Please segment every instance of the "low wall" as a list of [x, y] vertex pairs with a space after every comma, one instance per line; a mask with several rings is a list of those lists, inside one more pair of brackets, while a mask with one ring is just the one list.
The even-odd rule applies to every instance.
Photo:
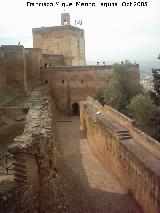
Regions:
[[26, 112], [27, 108], [17, 107], [2, 107], [4, 108], [0, 108], [1, 110], [2, 116], [8, 119], [13, 119], [17, 117], [18, 116], [26, 114]]
[[2, 194], [0, 190], [0, 210], [7, 213], [11, 212], [15, 213], [34, 212], [53, 212], [53, 148], [52, 119], [52, 112], [51, 101], [49, 96], [41, 96], [40, 92], [34, 92], [32, 95], [33, 103], [29, 110], [28, 114], [26, 118], [26, 124], [24, 130], [23, 135], [16, 137], [13, 144], [9, 146], [8, 151], [13, 154], [14, 176], [14, 180], [10, 181], [14, 186], [11, 191], [6, 191]]
[[131, 131], [131, 133], [133, 136], [133, 138], [143, 145], [145, 147], [153, 152], [158, 156], [160, 157], [159, 155], [160, 151], [160, 142], [157, 141], [146, 134], [140, 130], [134, 127], [133, 127]]
[[94, 100], [90, 97], [87, 98], [88, 103], [92, 104], [93, 107], [97, 109], [98, 112], [100, 110], [104, 115], [108, 116], [113, 119], [118, 123], [123, 126], [124, 126], [130, 130], [132, 129], [133, 124], [133, 120], [121, 113], [111, 107], [107, 105], [106, 105], [103, 107], [98, 101]]
[[[155, 147], [159, 148], [160, 144], [149, 137], [145, 136], [146, 139], [142, 142], [144, 138], [144, 134], [142, 132], [138, 132], [136, 136], [135, 132], [135, 128], [131, 126], [127, 128], [126, 121], [128, 121], [127, 117], [122, 115], [117, 112], [109, 107], [103, 107], [96, 101], [90, 98], [86, 102], [82, 102], [80, 112], [81, 127], [84, 131], [84, 133], [91, 148], [94, 153], [100, 160], [105, 167], [113, 172], [119, 179], [128, 192], [132, 193], [143, 209], [147, 213], [156, 213], [160, 212], [160, 159], [153, 153], [151, 149], [147, 148], [142, 144], [148, 143], [151, 147]], [[130, 130], [132, 138], [127, 140], [120, 140], [116, 137], [114, 129], [112, 123], [112, 121], [123, 126], [126, 130]], [[95, 115], [97, 111], [101, 111], [99, 115]], [[111, 125], [107, 124], [106, 120], [108, 120]], [[115, 117], [117, 113], [117, 120]], [[148, 139], [148, 142], [144, 141]]]

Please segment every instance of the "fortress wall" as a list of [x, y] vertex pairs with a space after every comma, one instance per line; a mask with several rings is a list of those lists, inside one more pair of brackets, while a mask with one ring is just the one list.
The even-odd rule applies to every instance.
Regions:
[[143, 146], [152, 151], [159, 156], [160, 148], [160, 143], [149, 136], [140, 130], [134, 127], [133, 127], [131, 131], [131, 133], [133, 136], [135, 140], [136, 140], [143, 145]]
[[133, 121], [133, 120], [121, 113], [109, 106], [105, 105], [104, 107], [106, 114], [107, 114], [112, 118], [118, 123], [124, 126], [130, 130], [132, 129]]
[[4, 65], [4, 50], [3, 52], [2, 48], [0, 48], [0, 85], [5, 85], [6, 83], [6, 77]]
[[25, 74], [24, 72], [25, 83], [26, 91], [29, 92], [33, 91], [35, 88], [40, 86], [40, 69], [41, 53], [40, 49], [32, 48], [26, 48], [24, 49], [25, 59]]
[[20, 45], [3, 45], [5, 46], [1, 46], [1, 51], [3, 51], [3, 63], [5, 75], [6, 81], [6, 85], [7, 85], [20, 95], [22, 95], [25, 93], [24, 78], [24, 56], [24, 47]]
[[95, 96], [97, 88], [101, 88], [106, 87], [106, 78], [110, 78], [109, 77], [113, 69], [107, 68], [105, 70], [103, 66], [98, 72], [94, 66], [90, 67], [85, 67], [81, 66], [83, 67], [57, 67], [43, 68], [41, 69], [42, 77], [42, 82], [45, 82], [47, 79], [49, 83], [51, 88], [51, 91], [53, 95], [58, 108], [61, 112], [65, 113], [69, 113], [71, 112], [71, 108], [73, 103], [78, 103], [83, 100], [87, 100], [87, 96]]
[[43, 54], [42, 57], [42, 64], [41, 62], [42, 67], [45, 67], [46, 64], [50, 66], [64, 66], [65, 65], [64, 60], [64, 56], [62, 55], [51, 55]]
[[[159, 171], [160, 159], [149, 149], [147, 149], [134, 139], [134, 134], [133, 139], [127, 140], [119, 140], [115, 134], [115, 130], [112, 125], [108, 125], [104, 120], [107, 119], [107, 115], [102, 107], [98, 107], [97, 103], [89, 100], [81, 103], [81, 111], [80, 115], [81, 123], [81, 127], [93, 152], [100, 160], [104, 166], [111, 171], [117, 176], [128, 192], [131, 192], [139, 203], [145, 212], [150, 213], [158, 213], [160, 209], [159, 197], [160, 193], [160, 169]], [[97, 109], [101, 114], [96, 116]]]
[[71, 42], [72, 58], [72, 65], [75, 66], [81, 66], [86, 64], [85, 59], [85, 46], [84, 31], [82, 29], [78, 29], [78, 30], [73, 31], [71, 37]]
[[104, 114], [102, 115], [108, 116], [113, 119], [118, 123], [123, 126], [124, 126], [130, 130], [132, 129], [132, 126], [133, 120], [121, 113], [111, 107], [107, 105], [104, 105], [104, 107], [96, 100], [95, 100], [90, 97], [87, 98], [88, 103], [92, 104], [96, 110], [101, 112]]
[[0, 127], [3, 123], [3, 116], [2, 109], [0, 109]]
[[[81, 101], [86, 100], [88, 96], [94, 97], [96, 93], [97, 90], [101, 88], [108, 88], [111, 83], [110, 81], [110, 77], [113, 71], [114, 67], [112, 65], [108, 65], [106, 66], [65, 66], [67, 67], [62, 66], [58, 66], [45, 68], [41, 68], [41, 73], [42, 81], [44, 84], [46, 80], [48, 81], [51, 88], [51, 91], [53, 95], [58, 108], [61, 112], [66, 113], [71, 113], [72, 109], [72, 104], [74, 103], [78, 103]], [[136, 79], [138, 75], [139, 71], [139, 66], [137, 65], [132, 65], [130, 66], [134, 68], [133, 75], [133, 79]]]
[[[52, 118], [52, 114], [51, 99], [47, 96], [41, 96], [39, 92], [33, 92], [32, 97], [33, 103], [28, 113], [24, 130], [23, 135], [16, 137], [14, 143], [10, 145], [8, 151], [13, 154], [14, 172], [14, 180], [7, 181], [7, 186], [2, 193], [0, 189], [0, 208], [2, 212], [10, 213], [11, 212], [23, 213], [26, 212], [53, 212], [53, 145]], [[0, 186], [5, 184], [0, 182]], [[8, 188], [9, 184], [13, 187]]]
[[41, 53], [39, 49], [35, 49], [31, 48], [24, 49], [24, 47], [20, 45], [2, 45], [0, 49], [0, 83], [1, 91], [4, 90], [2, 95], [6, 96], [6, 100], [8, 96], [12, 96], [12, 93], [17, 95], [22, 96], [29, 92], [40, 85], [40, 67]]

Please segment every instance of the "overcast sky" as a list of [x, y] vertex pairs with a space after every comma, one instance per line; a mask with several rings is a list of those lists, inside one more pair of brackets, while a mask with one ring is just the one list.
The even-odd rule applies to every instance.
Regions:
[[[60, 6], [48, 7], [27, 7], [27, 0], [6, 0], [0, 0], [0, 44], [18, 44], [18, 40], [26, 47], [32, 47], [32, 28], [35, 27], [60, 25], [60, 14], [65, 10], [65, 12], [69, 12], [71, 16], [71, 22], [73, 26], [76, 19], [82, 19], [83, 23], [82, 27], [85, 31], [86, 49], [86, 56], [87, 60], [120, 60], [124, 59], [137, 60], [155, 60], [160, 52], [160, 0], [148, 0], [148, 7], [121, 7], [121, 0], [113, 1], [111, 0], [107, 2], [117, 2], [119, 3], [117, 7], [101, 7], [99, 2], [106, 2], [108, 1], [96, 0], [84, 0], [79, 2], [95, 2], [97, 7], [79, 7], [73, 6], [64, 8]], [[56, 2], [56, 0], [28, 0], [31, 2]], [[75, 5], [76, 0], [67, 1], [58, 0], [60, 3], [65, 2], [71, 2]], [[130, 2], [134, 2], [136, 0], [130, 0]]]

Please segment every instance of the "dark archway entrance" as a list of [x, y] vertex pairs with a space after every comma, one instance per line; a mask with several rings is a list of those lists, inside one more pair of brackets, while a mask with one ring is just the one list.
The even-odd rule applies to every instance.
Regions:
[[72, 115], [79, 115], [80, 111], [79, 108], [79, 104], [77, 103], [73, 103], [72, 106]]

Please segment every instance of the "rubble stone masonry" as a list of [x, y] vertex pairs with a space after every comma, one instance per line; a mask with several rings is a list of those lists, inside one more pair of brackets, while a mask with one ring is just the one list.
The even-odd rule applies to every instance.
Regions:
[[[15, 140], [13, 144], [9, 146], [9, 152], [13, 154], [14, 174], [14, 179], [9, 181], [10, 182], [6, 184], [13, 186], [4, 192], [0, 191], [0, 212], [6, 212], [4, 213], [14, 212], [18, 213], [29, 212], [53, 212], [53, 145], [54, 141], [52, 131], [52, 118], [51, 101], [49, 96], [41, 96], [39, 92], [32, 92], [32, 105], [29, 110], [26, 120], [24, 131], [22, 135], [15, 138]], [[0, 183], [0, 188], [1, 186], [5, 183]]]

